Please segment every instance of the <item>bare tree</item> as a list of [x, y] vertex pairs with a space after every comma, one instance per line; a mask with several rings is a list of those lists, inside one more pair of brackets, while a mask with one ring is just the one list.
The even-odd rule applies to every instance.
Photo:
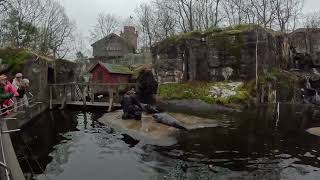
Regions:
[[248, 10], [250, 9], [250, 5], [248, 0], [225, 0], [223, 4], [224, 11], [226, 15], [228, 22], [229, 25], [235, 25], [245, 23], [249, 23], [250, 18], [252, 15], [252, 11]]
[[3, 21], [2, 26], [3, 30], [1, 36], [2, 34], [2, 39], [5, 39], [5, 41], [9, 42], [8, 44], [13, 47], [17, 46], [19, 47], [32, 46], [30, 42], [35, 42], [36, 32], [36, 26], [38, 26], [41, 21], [41, 18], [44, 12], [44, 6], [40, 0], [6, 0], [9, 4], [7, 11], [2, 20]]
[[301, 13], [304, 2], [304, 0], [272, 0], [272, 4], [274, 9], [275, 9], [277, 23], [279, 27], [279, 28], [282, 32], [286, 32], [289, 31], [289, 26], [295, 26], [296, 22], [297, 16]]
[[197, 2], [196, 0], [194, 11], [194, 18], [196, 29], [200, 30], [204, 30], [208, 29], [212, 27], [216, 27], [217, 26], [219, 21], [220, 21], [219, 14], [219, 8], [221, 0], [198, 0]]
[[305, 15], [304, 20], [303, 26], [306, 28], [320, 28], [320, 11], [315, 11], [317, 12], [312, 12]]
[[139, 23], [140, 25], [140, 29], [142, 30], [144, 41], [144, 45], [148, 47], [151, 47], [154, 39], [154, 28], [155, 22], [154, 13], [150, 4], [144, 3], [143, 2], [136, 10], [137, 14]]
[[257, 19], [257, 23], [262, 25], [263, 27], [267, 28], [267, 27], [271, 28], [274, 20], [275, 20], [275, 14], [276, 14], [275, 10], [272, 5], [272, 1], [270, 0], [250, 0], [253, 8], [254, 14], [256, 14]]
[[73, 31], [75, 27], [73, 23], [66, 14], [64, 9], [61, 4], [53, 0], [5, 0], [10, 3], [10, 7], [0, 21], [1, 33], [0, 31], [1, 46], [15, 48], [17, 47], [34, 49], [48, 55], [51, 55], [58, 58], [62, 58], [66, 55], [73, 40]]
[[111, 14], [109, 14], [99, 13], [97, 18], [97, 22], [96, 24], [91, 31], [90, 34], [91, 41], [94, 42], [116, 31], [119, 26], [119, 21], [117, 17]]
[[65, 12], [65, 10], [62, 5], [57, 2], [53, 1], [47, 1], [45, 5], [45, 10], [46, 12], [42, 19], [43, 20], [39, 29], [39, 45], [37, 45], [38, 49], [42, 52], [46, 54], [51, 55], [57, 58], [64, 58], [70, 50], [70, 43], [72, 43], [74, 37], [73, 34], [75, 27], [74, 23], [69, 19]]
[[158, 0], [156, 1], [154, 1], [153, 5], [154, 15], [156, 20], [155, 24], [156, 23], [154, 30], [155, 37], [156, 41], [159, 41], [167, 38], [175, 34], [176, 24], [176, 20], [174, 16], [170, 10], [166, 8], [162, 1]]
[[0, 14], [8, 10], [10, 5], [8, 0], [0, 0]]

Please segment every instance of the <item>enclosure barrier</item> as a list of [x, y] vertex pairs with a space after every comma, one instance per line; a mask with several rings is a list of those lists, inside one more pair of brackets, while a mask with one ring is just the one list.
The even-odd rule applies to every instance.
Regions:
[[[136, 88], [136, 83], [77, 83], [73, 82], [73, 83], [49, 84], [49, 92], [50, 98], [49, 105], [50, 109], [53, 109], [53, 105], [60, 105], [60, 109], [64, 109], [66, 105], [73, 105], [87, 107], [87, 106], [102, 107], [108, 107], [108, 111], [111, 111], [114, 106], [120, 106], [120, 94], [123, 93], [132, 88]], [[108, 100], [105, 100], [105, 102], [101, 102], [102, 97], [106, 97], [105, 94], [107, 94]], [[96, 97], [95, 95], [100, 95]]]
[[30, 105], [34, 100], [33, 95], [29, 100], [28, 98], [28, 103], [26, 103], [23, 101], [21, 101], [15, 104], [13, 104], [10, 106], [3, 108], [0, 109], [0, 149], [1, 153], [0, 162], [0, 179], [11, 180], [13, 180], [13, 177], [12, 172], [8, 166], [5, 152], [5, 148], [9, 148], [4, 146], [4, 139], [3, 134], [6, 134], [15, 132], [20, 131], [20, 129], [8, 130], [3, 130], [5, 120], [14, 120], [17, 118], [10, 118], [2, 117], [6, 114], [7, 114], [9, 110], [10, 112], [27, 105]]

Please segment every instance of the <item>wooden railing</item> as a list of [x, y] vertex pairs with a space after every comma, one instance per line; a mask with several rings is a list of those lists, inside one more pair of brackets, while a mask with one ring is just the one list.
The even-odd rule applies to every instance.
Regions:
[[[92, 106], [100, 104], [101, 105], [108, 106], [110, 112], [115, 102], [120, 100], [120, 93], [136, 87], [136, 83], [118, 83], [114, 84], [110, 83], [59, 83], [57, 84], [49, 84], [50, 104], [50, 109], [52, 109], [54, 104], [59, 104], [61, 109], [65, 108], [66, 104], [81, 105], [85, 107], [89, 104]], [[95, 94], [107, 94], [108, 94], [109, 101], [107, 102], [95, 101]], [[90, 101], [87, 103], [87, 97], [90, 97]]]

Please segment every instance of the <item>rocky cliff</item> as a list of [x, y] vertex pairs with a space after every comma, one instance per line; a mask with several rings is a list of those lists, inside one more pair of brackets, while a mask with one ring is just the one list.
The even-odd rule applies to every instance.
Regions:
[[288, 62], [286, 53], [290, 52], [287, 43], [287, 38], [281, 34], [255, 25], [241, 25], [236, 27], [221, 29], [213, 29], [206, 32], [192, 32], [173, 37], [166, 40], [155, 45], [152, 51], [156, 74], [160, 82], [195, 81], [193, 80], [208, 81], [233, 80], [248, 80], [255, 78], [255, 64], [257, 56], [259, 67], [259, 72], [267, 71], [282, 66], [287, 66]]

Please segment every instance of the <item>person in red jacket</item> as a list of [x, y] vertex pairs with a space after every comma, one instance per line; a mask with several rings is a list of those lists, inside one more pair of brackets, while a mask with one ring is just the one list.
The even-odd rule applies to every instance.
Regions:
[[9, 112], [9, 108], [13, 101], [12, 102], [11, 98], [14, 97], [14, 93], [9, 90], [10, 89], [7, 84], [7, 77], [5, 75], [1, 75], [0, 78], [0, 106], [2, 110], [1, 114], [7, 111], [7, 115]]

